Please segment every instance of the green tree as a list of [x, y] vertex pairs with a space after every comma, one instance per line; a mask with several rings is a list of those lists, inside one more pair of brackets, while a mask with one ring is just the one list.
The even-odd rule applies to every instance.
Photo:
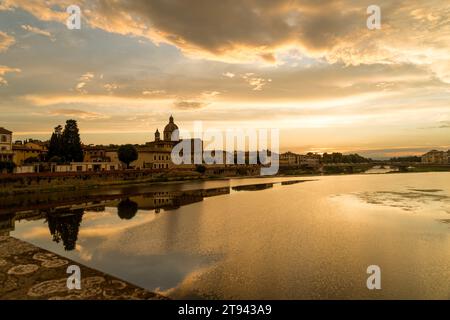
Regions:
[[79, 132], [76, 120], [67, 120], [64, 130], [61, 136], [62, 150], [62, 156], [66, 162], [79, 162], [83, 161], [83, 154]]
[[0, 161], [0, 173], [13, 173], [13, 172], [16, 167], [15, 163], [14, 163], [10, 161]]
[[37, 157], [29, 157], [23, 161], [25, 162], [23, 163], [27, 164], [31, 164], [40, 162], [40, 159]]
[[196, 171], [202, 174], [204, 174], [206, 170], [206, 167], [203, 165], [196, 165], [195, 170]]
[[62, 127], [61, 125], [57, 125], [59, 126], [55, 127], [54, 131], [50, 139], [48, 151], [47, 156], [48, 159], [51, 159], [53, 157], [62, 157], [62, 152], [63, 154], [62, 147], [62, 138], [61, 140]]
[[128, 144], [129, 145], [124, 145], [119, 147], [118, 152], [118, 157], [120, 161], [126, 164], [127, 168], [129, 168], [129, 164], [134, 161], [138, 159], [138, 153], [136, 148], [132, 145]]
[[63, 159], [59, 156], [52, 156], [52, 157], [48, 159], [48, 162], [60, 164], [63, 163]]

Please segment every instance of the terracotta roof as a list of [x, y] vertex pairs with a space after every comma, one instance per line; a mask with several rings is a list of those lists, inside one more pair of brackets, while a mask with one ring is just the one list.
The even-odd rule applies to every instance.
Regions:
[[12, 132], [2, 127], [0, 127], [0, 134], [12, 134]]

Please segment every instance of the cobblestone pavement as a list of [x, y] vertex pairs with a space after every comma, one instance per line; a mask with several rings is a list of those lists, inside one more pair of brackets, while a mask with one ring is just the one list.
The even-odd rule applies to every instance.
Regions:
[[[25, 242], [9, 236], [0, 236], [0, 299], [6, 300], [13, 299], [23, 300], [27, 299], [64, 300], [72, 299], [93, 300], [106, 300], [141, 299], [149, 300], [158, 299], [168, 299], [160, 295], [153, 293], [101, 272], [87, 267]], [[81, 290], [67, 288], [67, 278], [71, 275], [66, 273], [68, 265], [78, 265], [81, 270]]]

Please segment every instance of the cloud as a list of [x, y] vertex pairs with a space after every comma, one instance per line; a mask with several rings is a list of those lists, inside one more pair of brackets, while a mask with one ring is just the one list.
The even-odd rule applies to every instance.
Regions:
[[227, 72], [223, 73], [223, 76], [230, 78], [234, 78], [235, 76], [235, 74], [230, 72]]
[[184, 101], [180, 100], [174, 102], [174, 106], [176, 109], [185, 110], [195, 110], [203, 108], [207, 106], [207, 103], [198, 101]]
[[201, 93], [202, 98], [205, 99], [212, 99], [220, 95], [222, 93], [218, 91], [205, 91]]
[[242, 77], [251, 87], [252, 85], [254, 91], [261, 91], [266, 84], [272, 81], [272, 79], [265, 79], [261, 77], [257, 77], [254, 73], [247, 73], [242, 76]]
[[142, 91], [142, 94], [146, 96], [161, 95], [166, 93], [166, 91], [164, 90], [146, 90]]
[[141, 108], [151, 105], [152, 103], [159, 104], [164, 103], [168, 105], [172, 103], [172, 100], [159, 99], [155, 99], [151, 97], [141, 98], [131, 97], [116, 95], [100, 95], [86, 94], [80, 95], [76, 94], [70, 95], [65, 94], [45, 95], [31, 95], [26, 95], [21, 98], [24, 101], [32, 105], [41, 107], [48, 106], [82, 104], [87, 106], [106, 105], [116, 109], [122, 106], [126, 106], [127, 109], [132, 107]]
[[15, 41], [14, 37], [11, 36], [4, 32], [0, 31], [0, 52], [4, 52], [5, 51], [11, 46], [15, 43]]
[[81, 81], [91, 81], [94, 77], [95, 76], [92, 72], [88, 72], [84, 74], [78, 79]]
[[0, 66], [0, 86], [3, 85], [7, 85], [8, 83], [4, 77], [4, 75], [8, 73], [13, 73], [13, 72], [17, 73], [22, 71], [21, 70], [17, 68], [12, 68], [7, 66], [1, 65]]
[[[274, 1], [244, 0], [238, 3], [225, 0], [218, 3], [200, 0], [190, 2], [188, 11], [186, 1], [101, 0], [77, 1], [83, 10], [82, 31], [67, 37], [65, 6], [73, 1], [64, 0], [24, 1], [0, 0], [2, 9], [7, 7], [13, 11], [1, 12], [4, 29], [9, 35], [22, 34], [21, 25], [41, 26], [62, 40], [52, 44], [51, 53], [44, 42], [32, 41], [32, 37], [21, 37], [19, 45], [1, 55], [5, 65], [20, 67], [24, 72], [19, 76], [3, 73], [0, 81], [10, 80], [11, 85], [1, 88], [0, 110], [6, 121], [25, 130], [43, 130], [44, 125], [51, 128], [55, 118], [47, 110], [68, 108], [100, 112], [109, 115], [110, 119], [88, 122], [91, 130], [129, 130], [122, 122], [127, 118], [137, 118], [131, 127], [141, 130], [164, 110], [175, 108], [179, 118], [188, 121], [200, 117], [205, 120], [227, 125], [233, 122], [244, 122], [288, 128], [333, 128], [328, 131], [303, 131], [295, 136], [312, 136], [311, 143], [317, 146], [336, 147], [339, 137], [347, 144], [383, 143], [388, 140], [393, 145], [406, 136], [412, 141], [422, 139], [420, 143], [443, 143], [448, 140], [448, 129], [430, 129], [448, 125], [439, 122], [448, 111], [450, 74], [449, 3], [442, 1], [376, 1], [382, 10], [382, 30], [369, 31], [365, 25], [367, 1], [322, 1]], [[37, 21], [31, 14], [43, 21], [59, 21], [61, 25]], [[376, 128], [365, 135], [360, 134], [367, 128]], [[64, 70], [56, 79], [48, 76]], [[292, 137], [293, 145], [300, 142]], [[108, 136], [105, 141], [115, 140]], [[142, 39], [145, 45], [137, 43]]]
[[[3, 0], [0, 6], [0, 10], [8, 10], [12, 11], [18, 8], [22, 9], [32, 14], [41, 20], [48, 21], [56, 21], [63, 22], [67, 19], [67, 15], [65, 9], [69, 4], [70, 1], [60, 0], [62, 1], [51, 0], [47, 1], [33, 0]], [[58, 10], [54, 9], [58, 8]]]
[[21, 28], [32, 33], [48, 37], [53, 41], [54, 41], [54, 39], [51, 34], [50, 32], [40, 29], [36, 27], [34, 27], [30, 25], [22, 25]]
[[[230, 62], [260, 62], [273, 64], [278, 57], [290, 52], [294, 48], [304, 56], [316, 59], [323, 59], [329, 63], [342, 63], [348, 65], [373, 64], [410, 64], [419, 65], [429, 69], [441, 80], [450, 83], [450, 27], [449, 21], [450, 7], [447, 1], [435, 0], [426, 1], [414, 0], [381, 0], [377, 2], [382, 11], [382, 30], [368, 30], [366, 26], [367, 8], [372, 3], [365, 0], [361, 1], [339, 0], [334, 1], [296, 0], [265, 1], [249, 0], [240, 1], [238, 6], [234, 0], [211, 1], [201, 0], [193, 2], [182, 0], [144, 0], [107, 2], [103, 0], [80, 1], [85, 23], [91, 27], [120, 34], [145, 37], [156, 43], [166, 43], [174, 45], [187, 55]], [[55, 20], [64, 22], [67, 17], [64, 10], [72, 1], [66, 0], [31, 1], [27, 0], [5, 0], [3, 6], [7, 9], [20, 7], [44, 21]]]
[[119, 87], [117, 84], [112, 83], [108, 83], [103, 86], [107, 91], [111, 93]]
[[450, 128], [450, 121], [441, 121], [439, 126], [437, 127], [443, 129]]
[[105, 119], [109, 118], [108, 116], [100, 114], [100, 113], [93, 112], [89, 112], [75, 109], [57, 109], [49, 112], [51, 115], [58, 116], [76, 117], [85, 120], [92, 120]]
[[85, 94], [87, 93], [87, 90], [85, 90], [86, 85], [93, 79], [95, 75], [91, 72], [88, 72], [79, 77], [79, 81], [76, 86], [75, 89], [79, 92]]
[[[243, 1], [237, 6], [233, 0], [225, 0], [218, 4], [204, 0], [189, 4], [182, 0], [165, 1], [161, 0], [148, 1], [138, 0], [132, 2], [121, 0], [109, 3], [99, 0], [80, 2], [85, 22], [92, 27], [120, 34], [146, 37], [157, 43], [168, 43], [176, 46], [187, 54], [219, 60], [237, 62], [260, 61], [271, 63], [295, 49], [305, 56], [325, 60], [330, 63], [343, 63], [347, 65], [372, 64], [410, 64], [419, 65], [429, 69], [442, 81], [450, 83], [449, 41], [450, 27], [448, 20], [450, 13], [449, 5], [442, 1], [434, 0], [426, 2], [416, 0], [391, 2], [386, 0], [381, 0], [377, 3], [382, 9], [382, 31], [371, 31], [366, 28], [366, 11], [369, 1], [358, 2], [341, 0], [334, 1], [292, 0], [281, 0], [276, 2], [256, 1]], [[44, 21], [54, 20], [64, 22], [67, 17], [64, 9], [71, 3], [67, 0], [43, 2], [39, 1], [5, 0], [2, 7], [6, 9], [22, 8]]]

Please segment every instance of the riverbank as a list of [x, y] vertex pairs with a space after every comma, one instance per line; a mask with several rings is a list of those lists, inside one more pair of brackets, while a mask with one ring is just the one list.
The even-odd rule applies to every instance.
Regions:
[[[16, 174], [0, 175], [0, 196], [27, 194], [33, 193], [88, 190], [133, 185], [175, 183], [180, 183], [188, 181], [203, 181], [222, 180], [246, 178], [267, 178], [267, 176], [263, 176], [252, 174], [202, 174], [198, 172], [187, 170], [174, 169], [169, 171], [141, 170], [127, 170], [112, 172], [50, 173]], [[294, 177], [292, 176], [305, 177], [357, 174], [363, 174], [375, 165], [371, 164], [346, 164], [344, 165], [326, 165], [319, 169], [309, 169], [284, 167], [280, 167], [279, 173], [272, 177]], [[450, 165], [441, 165], [415, 164], [414, 166], [406, 165], [398, 165], [394, 167], [397, 169], [390, 172], [384, 172], [381, 174], [392, 173], [443, 172], [450, 172]]]
[[[159, 300], [167, 298], [155, 293], [151, 292], [99, 271], [90, 268], [25, 242], [9, 236], [0, 236], [0, 299], [9, 300], [93, 300]], [[67, 288], [67, 278], [71, 275], [66, 272], [69, 265], [76, 265], [80, 267], [81, 273], [81, 290]]]

